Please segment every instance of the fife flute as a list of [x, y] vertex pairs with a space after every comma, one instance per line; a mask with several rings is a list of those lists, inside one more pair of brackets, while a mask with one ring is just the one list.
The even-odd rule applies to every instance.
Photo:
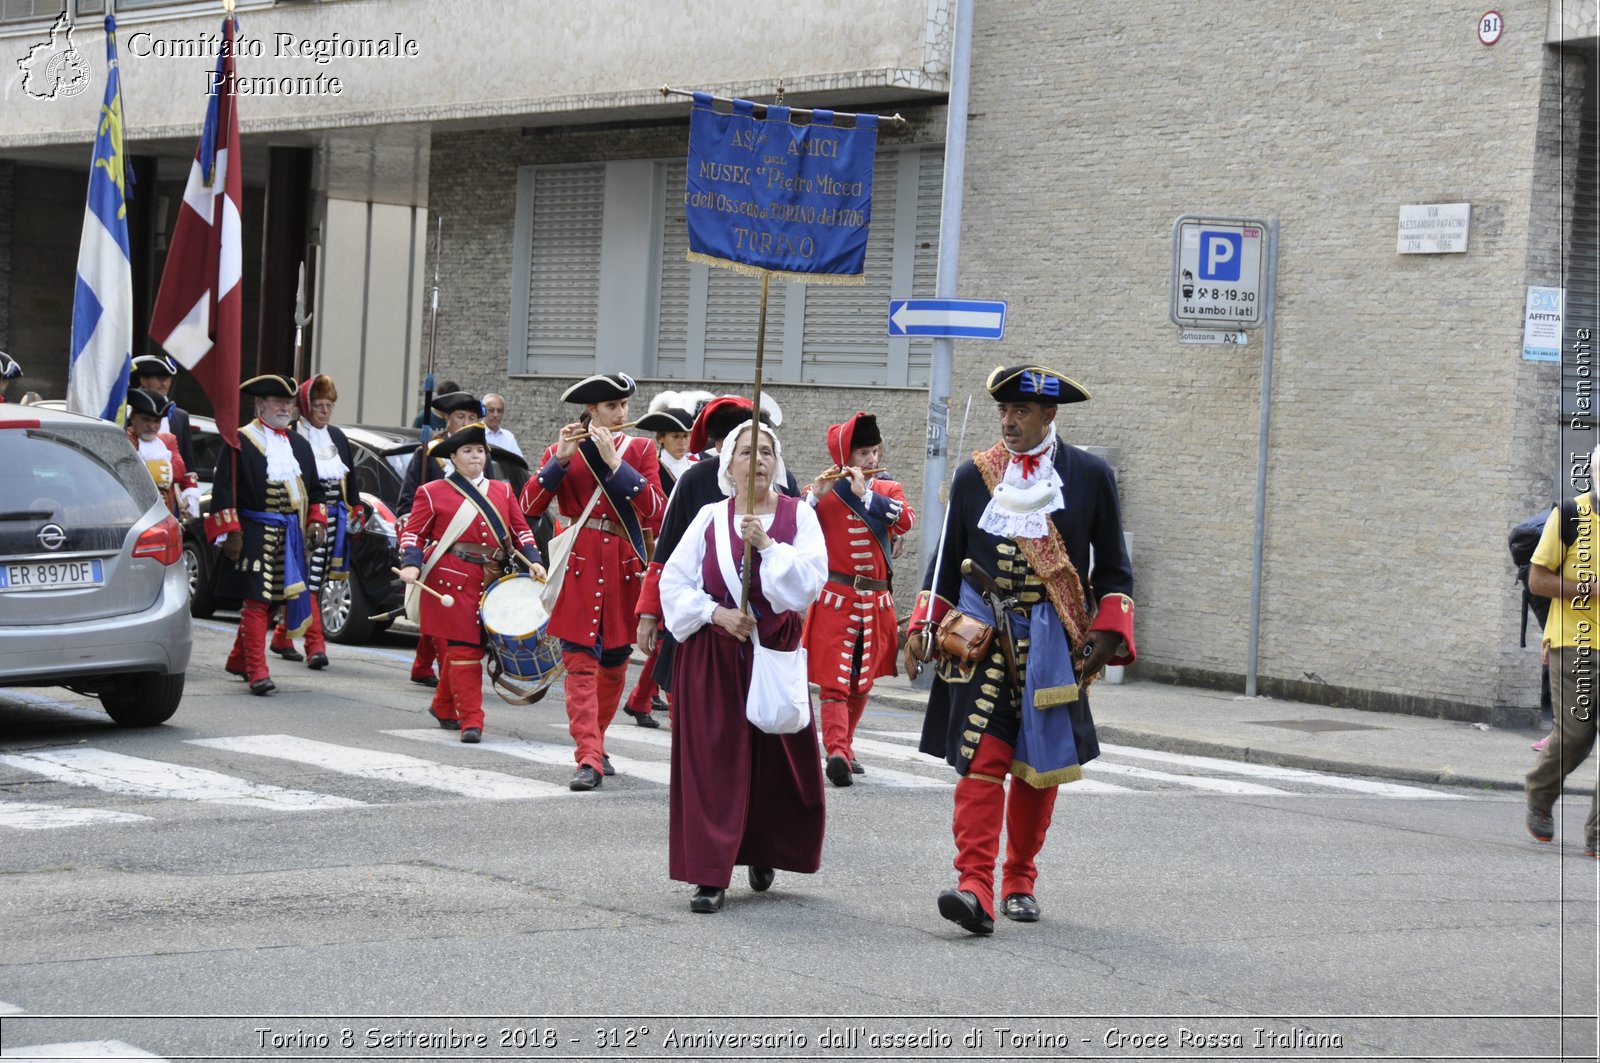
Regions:
[[[819, 478], [822, 481], [827, 482], [840, 479], [849, 478], [851, 474], [847, 471], [841, 470], [841, 471], [822, 474]], [[863, 476], [869, 478], [887, 471], [887, 467], [862, 470]]]
[[[561, 437], [563, 442], [580, 442], [586, 439], [590, 438], [588, 431], [584, 429], [581, 433], [565, 434]], [[609, 430], [615, 433], [636, 427], [638, 420], [626, 422]]]

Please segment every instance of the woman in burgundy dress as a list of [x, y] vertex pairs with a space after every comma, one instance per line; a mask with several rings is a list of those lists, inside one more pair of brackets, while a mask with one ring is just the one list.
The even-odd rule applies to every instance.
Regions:
[[[824, 826], [822, 776], [814, 721], [795, 734], [776, 735], [761, 731], [746, 721], [745, 703], [751, 675], [752, 627], [765, 648], [790, 651], [800, 646], [806, 610], [817, 597], [827, 577], [826, 546], [811, 507], [774, 491], [772, 484], [786, 482], [779, 443], [771, 428], [762, 427], [758, 449], [752, 447], [749, 426], [732, 432], [723, 443], [718, 479], [729, 500], [708, 504], [695, 517], [662, 572], [660, 587], [665, 622], [676, 640], [674, 730], [671, 758], [669, 873], [673, 879], [697, 885], [690, 910], [704, 914], [721, 910], [735, 864], [747, 865], [750, 887], [762, 892], [771, 886], [777, 869], [810, 874], [819, 868]], [[751, 543], [750, 612], [741, 612], [738, 576], [745, 542]], [[718, 551], [718, 521], [726, 523], [725, 550]], [[749, 490], [750, 462], [756, 462], [755, 492]]]

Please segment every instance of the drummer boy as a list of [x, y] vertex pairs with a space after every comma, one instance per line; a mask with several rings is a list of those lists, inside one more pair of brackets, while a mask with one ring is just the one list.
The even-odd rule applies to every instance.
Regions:
[[407, 583], [423, 582], [421, 626], [423, 636], [436, 638], [443, 649], [440, 680], [429, 711], [444, 729], [460, 730], [462, 743], [479, 743], [484, 725], [482, 690], [484, 644], [478, 604], [484, 589], [519, 557], [533, 575], [543, 579], [545, 571], [531, 531], [508, 483], [486, 478], [487, 449], [484, 426], [480, 421], [452, 433], [433, 449], [433, 456], [449, 459], [454, 469], [443, 479], [428, 482], [419, 487], [400, 541], [402, 556], [401, 579]]

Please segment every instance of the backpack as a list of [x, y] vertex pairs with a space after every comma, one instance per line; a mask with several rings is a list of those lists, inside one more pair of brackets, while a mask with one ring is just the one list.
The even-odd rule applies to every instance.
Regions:
[[[1525, 648], [1529, 612], [1533, 613], [1542, 629], [1547, 620], [1551, 599], [1530, 593], [1528, 586], [1528, 568], [1548, 518], [1548, 512], [1533, 515], [1513, 527], [1508, 537], [1508, 546], [1516, 573], [1516, 580], [1522, 584], [1523, 607], [1521, 621], [1521, 646]], [[1578, 533], [1579, 513], [1576, 498], [1563, 499], [1559, 506], [1562, 516], [1561, 535], [1564, 546], [1570, 547]], [[1600, 513], [1600, 496], [1595, 488], [1589, 494], [1590, 514]]]

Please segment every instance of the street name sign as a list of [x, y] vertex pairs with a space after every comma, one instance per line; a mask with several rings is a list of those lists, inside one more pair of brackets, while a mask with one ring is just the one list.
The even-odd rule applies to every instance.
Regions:
[[888, 335], [1001, 340], [1003, 336], [1007, 303], [1003, 301], [993, 301], [962, 299], [906, 299], [889, 301]]
[[1263, 316], [1263, 249], [1267, 227], [1264, 222], [1247, 219], [1184, 215], [1174, 223], [1173, 236], [1170, 318], [1179, 327], [1225, 330], [1259, 327]]

